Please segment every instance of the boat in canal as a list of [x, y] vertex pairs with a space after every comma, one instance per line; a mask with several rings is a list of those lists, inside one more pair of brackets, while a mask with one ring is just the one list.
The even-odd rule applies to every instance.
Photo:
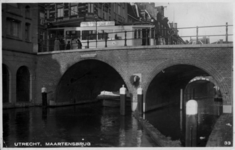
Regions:
[[[102, 106], [107, 107], [120, 107], [120, 93], [118, 92], [102, 91], [101, 92], [97, 97], [98, 100], [101, 100], [102, 104]], [[129, 94], [127, 94], [125, 104], [127, 106], [131, 106], [131, 99]]]

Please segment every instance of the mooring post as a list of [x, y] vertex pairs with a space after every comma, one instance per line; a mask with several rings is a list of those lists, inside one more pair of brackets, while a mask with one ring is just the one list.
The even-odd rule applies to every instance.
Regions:
[[189, 100], [186, 104], [186, 131], [185, 142], [185, 146], [189, 147], [193, 147], [197, 146], [197, 120], [198, 108], [198, 104], [196, 100]]
[[180, 89], [180, 110], [182, 110], [183, 106], [183, 89]]
[[143, 117], [143, 94], [142, 89], [143, 88], [139, 87], [137, 89], [137, 94], [138, 104], [138, 108], [139, 116]]
[[44, 85], [41, 89], [42, 97], [42, 106], [47, 106], [47, 90], [45, 86]]
[[126, 87], [125, 89], [124, 84], [120, 89], [120, 113], [121, 115], [125, 115], [125, 103], [126, 91]]

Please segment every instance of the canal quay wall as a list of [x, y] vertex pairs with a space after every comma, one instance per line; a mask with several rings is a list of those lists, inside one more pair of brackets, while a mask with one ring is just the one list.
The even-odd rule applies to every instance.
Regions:
[[[222, 114], [217, 121], [209, 137], [207, 142], [206, 147], [232, 147], [233, 145], [233, 135], [233, 115], [231, 114]], [[171, 140], [171, 137], [167, 137], [164, 135], [157, 129], [151, 124], [146, 120], [139, 116], [138, 113], [133, 113], [133, 117], [135, 117], [143, 127], [147, 133], [156, 144], [161, 147], [183, 147], [181, 141], [179, 140]]]
[[138, 113], [133, 113], [133, 117], [135, 117], [143, 127], [144, 129], [151, 138], [158, 146], [163, 147], [182, 147], [181, 142], [180, 140], [171, 140], [171, 137], [167, 137], [162, 134], [162, 133], [146, 120], [139, 116]]
[[234, 136], [233, 127], [233, 115], [231, 114], [222, 114], [218, 120], [217, 121], [212, 131], [212, 132], [209, 137], [206, 147], [232, 147], [233, 145], [233, 134]]

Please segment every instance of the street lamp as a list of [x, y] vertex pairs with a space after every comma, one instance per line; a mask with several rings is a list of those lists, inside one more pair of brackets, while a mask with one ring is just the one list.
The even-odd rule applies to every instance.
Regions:
[[[151, 30], [150, 34], [151, 32], [150, 37], [150, 45], [155, 45], [155, 28], [155, 24], [154, 24], [155, 20], [153, 18], [149, 21], [151, 21], [151, 25], [154, 25], [154, 27], [154, 28], [149, 28], [151, 29], [150, 32]], [[153, 30], [152, 31], [152, 29], [153, 29]]]
[[96, 49], [97, 47], [97, 40], [98, 36], [97, 25], [98, 21], [97, 23], [98, 16], [96, 15], [94, 16], [96, 23]]

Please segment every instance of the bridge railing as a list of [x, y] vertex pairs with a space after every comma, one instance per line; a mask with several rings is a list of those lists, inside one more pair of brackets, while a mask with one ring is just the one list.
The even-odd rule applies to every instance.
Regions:
[[[191, 27], [177, 28], [177, 30], [179, 30], [180, 37], [184, 40], [185, 44], [219, 44], [232, 43], [233, 41], [233, 25], [228, 25], [226, 22], [226, 25], [208, 26]], [[186, 29], [187, 31], [188, 32], [186, 34], [185, 31]], [[187, 30], [192, 30], [190, 31]]]
[[40, 45], [40, 48], [45, 50], [38, 50], [41, 51], [52, 51], [80, 49], [97, 48], [115, 47], [126, 46], [130, 46], [153, 45], [165, 45], [188, 44], [221, 44], [232, 43], [233, 34], [231, 34], [233, 29], [233, 25], [228, 25], [226, 22], [226, 25], [210, 26], [191, 27], [175, 28], [160, 28], [155, 26], [155, 28], [147, 28], [135, 30], [129, 30], [117, 32], [110, 32], [94, 34], [89, 34], [86, 38], [86, 40], [80, 40], [82, 46], [79, 46], [76, 38], [73, 39], [73, 42], [68, 45], [66, 42], [64, 37], [61, 38], [60, 42], [56, 45], [54, 40], [48, 40], [46, 45]]

